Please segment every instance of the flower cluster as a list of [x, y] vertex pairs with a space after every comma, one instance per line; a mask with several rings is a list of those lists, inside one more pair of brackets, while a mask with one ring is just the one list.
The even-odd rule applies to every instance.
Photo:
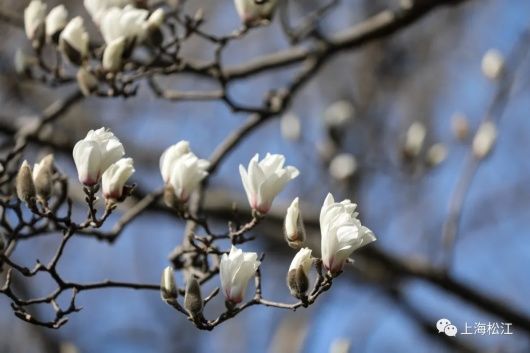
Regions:
[[132, 158], [122, 158], [125, 154], [124, 147], [111, 131], [105, 128], [101, 128], [97, 130], [90, 130], [85, 138], [77, 142], [73, 150], [73, 157], [77, 169], [79, 181], [84, 185], [88, 187], [95, 187], [101, 181], [104, 195], [107, 200], [121, 201], [124, 195], [125, 184], [129, 178], [135, 171]]

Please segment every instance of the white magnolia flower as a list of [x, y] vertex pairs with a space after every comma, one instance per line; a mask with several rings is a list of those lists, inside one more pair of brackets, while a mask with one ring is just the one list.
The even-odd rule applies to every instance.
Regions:
[[68, 18], [68, 12], [64, 5], [58, 5], [51, 10], [46, 18], [46, 34], [48, 38], [52, 38], [58, 39], [55, 36], [64, 29], [67, 24]]
[[45, 29], [41, 27], [44, 25], [46, 16], [47, 5], [40, 0], [32, 0], [29, 5], [25, 8], [24, 13], [24, 21], [26, 36], [31, 40], [38, 39], [37, 37], [44, 33], [44, 32], [39, 33], [37, 32]]
[[312, 263], [312, 257], [311, 259], [312, 250], [308, 248], [301, 248], [297, 253], [290, 264], [289, 271], [296, 270], [300, 269], [301, 268], [306, 276], [308, 276]]
[[87, 56], [89, 48], [89, 36], [84, 26], [84, 22], [82, 18], [78, 16], [71, 20], [60, 34], [60, 42], [61, 48], [66, 56], [74, 63], [79, 64]]
[[235, 0], [235, 6], [238, 13], [243, 23], [248, 26], [254, 26], [262, 24], [271, 21], [277, 4], [279, 0], [270, 0], [262, 1], [262, 3], [258, 3], [254, 0]]
[[123, 146], [110, 130], [103, 128], [96, 130], [90, 130], [85, 138], [76, 143], [73, 150], [73, 157], [77, 169], [80, 182], [88, 187], [97, 184], [103, 172], [111, 165], [120, 159], [125, 153]]
[[91, 16], [93, 20], [96, 24], [99, 24], [105, 12], [109, 9], [113, 7], [124, 7], [131, 2], [128, 0], [84, 0], [84, 6]]
[[158, 8], [150, 15], [147, 21], [147, 26], [152, 26], [158, 28], [162, 25], [165, 19], [165, 13], [163, 9], [162, 8]]
[[123, 8], [113, 7], [105, 12], [101, 20], [100, 29], [103, 37], [106, 43], [109, 44], [120, 37], [124, 37], [130, 43], [137, 43], [142, 42], [145, 37], [146, 24], [149, 14], [147, 10], [142, 9], [138, 9], [129, 5]]
[[342, 269], [349, 256], [357, 249], [370, 243], [376, 240], [374, 234], [366, 227], [362, 226], [360, 221], [357, 218], [358, 214], [355, 210], [357, 206], [347, 199], [337, 204], [332, 195], [328, 194], [322, 207], [320, 215], [322, 261], [325, 268], [333, 274], [338, 274]]
[[285, 236], [288, 243], [291, 247], [295, 248], [299, 248], [305, 240], [305, 231], [299, 207], [299, 199], [297, 196], [293, 201], [287, 210], [284, 222], [284, 226]]
[[125, 184], [129, 178], [135, 171], [132, 158], [122, 158], [108, 167], [105, 171], [102, 176], [102, 188], [105, 199], [109, 199], [120, 200], [122, 197]]
[[172, 187], [174, 193], [181, 202], [186, 202], [189, 198], [192, 192], [198, 187], [200, 183], [208, 174], [207, 170], [210, 164], [208, 160], [200, 159], [190, 150], [188, 141], [180, 141], [180, 142], [168, 148], [162, 155], [160, 159], [160, 168], [163, 179], [166, 184]]
[[253, 252], [244, 252], [233, 245], [229, 254], [223, 254], [220, 264], [220, 275], [222, 287], [227, 301], [234, 303], [239, 303], [243, 300], [249, 280], [253, 277], [261, 262], [257, 260], [257, 253]]
[[191, 152], [188, 141], [183, 140], [174, 145], [171, 146], [165, 150], [161, 156], [160, 161], [160, 169], [163, 179], [165, 183], [169, 183], [171, 172], [176, 161], [183, 155]]
[[285, 156], [278, 154], [267, 154], [263, 160], [259, 162], [259, 155], [257, 154], [250, 160], [247, 171], [241, 164], [239, 167], [241, 178], [250, 204], [253, 209], [263, 214], [268, 212], [276, 195], [281, 192], [287, 183], [299, 175], [298, 169], [292, 166], [283, 167], [285, 162]]
[[102, 63], [103, 69], [109, 72], [115, 72], [121, 69], [122, 61], [126, 43], [125, 37], [119, 37], [108, 44], [105, 49], [103, 54]]

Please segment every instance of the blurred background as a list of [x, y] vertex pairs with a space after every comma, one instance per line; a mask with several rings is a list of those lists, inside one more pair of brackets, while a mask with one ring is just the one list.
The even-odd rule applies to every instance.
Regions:
[[[530, 1], [474, 0], [453, 8], [440, 8], [397, 34], [332, 58], [295, 98], [287, 114], [270, 120], [249, 136], [230, 154], [211, 181], [206, 203], [216, 214], [216, 228], [227, 226], [215, 209], [229, 209], [234, 202], [243, 210], [247, 204], [237, 169], [256, 153], [281, 153], [302, 172], [275, 201], [272, 218], [280, 218], [294, 197], [300, 196], [303, 216], [314, 221], [328, 190], [338, 199], [350, 198], [359, 205], [360, 218], [378, 237], [376, 247], [397, 258], [448, 270], [450, 276], [525, 316], [530, 316], [530, 242], [530, 179], [530, 56], [519, 56], [517, 65], [506, 59], [506, 70], [517, 69], [502, 110], [494, 102], [504, 81], [486, 77], [482, 58], [492, 48], [507, 59], [524, 44], [524, 33], [530, 26]], [[460, 335], [464, 328], [482, 323], [508, 323], [504, 320], [421, 278], [386, 279], [370, 268], [368, 252], [334, 282], [334, 287], [309, 308], [294, 312], [255, 306], [210, 332], [201, 332], [161, 301], [158, 292], [112, 289], [82, 293], [77, 300], [84, 310], [71, 316], [67, 325], [56, 331], [35, 327], [14, 318], [7, 297], [0, 297], [0, 352], [9, 352], [191, 352], [335, 352], [449, 352], [470, 350], [480, 352], [530, 352], [529, 332], [513, 324], [512, 334]], [[72, 143], [85, 136], [87, 130], [108, 126], [122, 141], [137, 170], [134, 179], [145, 191], [162, 187], [157, 161], [164, 148], [183, 139], [189, 140], [195, 153], [205, 159], [228, 134], [243, 123], [247, 114], [231, 112], [222, 102], [170, 102], [156, 98], [143, 84], [136, 97], [121, 99], [86, 98], [42, 132], [63, 143]], [[129, 226], [114, 245], [86, 238], [75, 238], [69, 245], [58, 267], [65, 277], [82, 283], [107, 279], [157, 283], [173, 248], [180, 243], [184, 224], [163, 213], [146, 212]], [[33, 123], [43, 108], [75, 88], [75, 83], [54, 89], [16, 75], [13, 59], [17, 49], [32, 51], [22, 29], [0, 21], [0, 69], [1, 139], [11, 139], [13, 130]], [[245, 249], [268, 253], [263, 263], [264, 297], [290, 302], [284, 276], [294, 253], [284, 242], [280, 222], [269, 221], [255, 229], [256, 241], [245, 245]], [[228, 67], [289, 47], [277, 17], [271, 26], [254, 31], [226, 49], [224, 60]], [[398, 1], [368, 0], [343, 0], [321, 23], [321, 32], [330, 34], [358, 23], [382, 10], [399, 6]], [[259, 104], [268, 90], [286, 84], [292, 75], [289, 69], [272, 71], [236, 82], [230, 92], [237, 102], [250, 105]], [[205, 31], [225, 35], [240, 25], [231, 0], [192, 1], [186, 7], [192, 15], [197, 8], [204, 8]], [[490, 153], [479, 161], [468, 188], [461, 186], [473, 152], [473, 137], [488, 113], [496, 123], [496, 143]], [[17, 248], [13, 259], [28, 266], [51, 257], [60, 239], [52, 235], [35, 239]], [[164, 83], [175, 89], [197, 90], [209, 86], [194, 76], [169, 77]], [[55, 152], [58, 166], [70, 177], [73, 192], [81, 190], [70, 153]], [[189, 41], [182, 55], [199, 59], [211, 59], [211, 46], [203, 40]], [[39, 276], [21, 286], [30, 295], [42, 295], [54, 289], [48, 278]], [[436, 321], [447, 317], [460, 331], [455, 338], [436, 333]], [[462, 204], [455, 240], [446, 239], [452, 207]], [[295, 17], [319, 6], [316, 0], [292, 1], [291, 7]], [[28, 2], [2, 0], [0, 8], [21, 15]], [[80, 1], [63, 1], [70, 13], [89, 18]], [[24, 156], [32, 161], [52, 150], [33, 144]], [[212, 316], [224, 307], [219, 297], [205, 313]], [[310, 227], [310, 240], [319, 244], [318, 228]], [[44, 306], [37, 312], [44, 317], [52, 312]], [[119, 217], [119, 212], [108, 221], [109, 229]], [[49, 0], [49, 8], [59, 2]]]

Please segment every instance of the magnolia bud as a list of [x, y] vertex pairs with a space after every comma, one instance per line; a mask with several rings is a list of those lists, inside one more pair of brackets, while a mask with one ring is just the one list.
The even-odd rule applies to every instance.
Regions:
[[146, 31], [147, 37], [151, 44], [155, 46], [159, 46], [163, 41], [163, 34], [161, 30], [161, 27], [165, 19], [165, 14], [163, 9], [159, 8], [152, 13], [147, 20], [146, 27]]
[[50, 154], [43, 158], [40, 163], [36, 163], [34, 167], [33, 174], [33, 179], [37, 195], [41, 200], [45, 201], [51, 196], [53, 184], [52, 182], [53, 168], [53, 164], [54, 158], [52, 154]]
[[78, 85], [80, 89], [84, 96], [89, 96], [97, 90], [98, 85], [98, 81], [96, 77], [89, 71], [85, 67], [80, 67], [76, 75]]
[[161, 296], [163, 301], [173, 300], [177, 299], [178, 291], [173, 273], [173, 268], [169, 266], [164, 269], [162, 274], [161, 283]]
[[201, 289], [199, 283], [196, 278], [191, 274], [187, 282], [185, 293], [184, 302], [184, 306], [190, 315], [190, 316], [195, 317], [199, 316], [202, 312], [203, 308], [203, 302], [201, 293]]
[[297, 298], [303, 298], [309, 287], [309, 280], [302, 267], [298, 267], [297, 269], [289, 270], [287, 278], [287, 284], [290, 290], [291, 295]]
[[163, 199], [167, 207], [174, 208], [178, 208], [180, 207], [180, 203], [171, 184], [166, 184], [164, 188]]
[[357, 171], [357, 161], [354, 155], [349, 153], [341, 153], [333, 158], [330, 164], [329, 169], [330, 174], [335, 180], [340, 181], [348, 181], [354, 176]]
[[84, 22], [82, 18], [78, 16], [71, 20], [66, 26], [60, 34], [59, 41], [59, 46], [64, 55], [74, 64], [81, 65], [88, 55], [89, 47], [89, 36], [84, 26]]
[[20, 200], [25, 202], [28, 206], [33, 204], [36, 194], [35, 186], [33, 182], [31, 167], [27, 161], [24, 161], [21, 166], [18, 172], [16, 179], [16, 187], [17, 195]]
[[45, 21], [46, 11], [47, 5], [40, 0], [32, 0], [26, 8], [24, 12], [24, 19], [25, 31], [28, 38], [32, 41], [32, 46], [39, 51], [44, 43], [45, 35]]
[[311, 255], [312, 251], [308, 248], [301, 248], [292, 260], [287, 277], [287, 284], [289, 288], [292, 295], [297, 298], [301, 299], [305, 298], [305, 294], [309, 288], [309, 282], [308, 275], [312, 264], [312, 260]]
[[497, 132], [494, 122], [488, 121], [481, 124], [473, 140], [472, 149], [475, 156], [479, 159], [485, 158], [489, 154], [495, 143], [496, 139]]
[[301, 136], [301, 125], [300, 118], [296, 114], [292, 113], [288, 113], [283, 115], [280, 121], [281, 132], [283, 137], [288, 140], [294, 141], [298, 141]]
[[120, 70], [122, 65], [122, 61], [124, 53], [126, 42], [126, 38], [122, 36], [116, 39], [109, 43], [105, 49], [103, 54], [102, 65], [104, 70], [110, 72], [116, 72]]
[[64, 5], [60, 5], [53, 8], [50, 12], [46, 18], [46, 35], [52, 43], [57, 44], [59, 40], [59, 36], [61, 32], [66, 26], [68, 17], [68, 13]]
[[284, 222], [284, 232], [286, 240], [289, 246], [295, 249], [299, 249], [303, 244], [306, 238], [306, 234], [301, 214], [299, 208], [299, 199], [297, 196], [293, 201], [287, 210]]
[[235, 0], [236, 9], [243, 23], [247, 26], [255, 26], [268, 24], [272, 19], [278, 0]]

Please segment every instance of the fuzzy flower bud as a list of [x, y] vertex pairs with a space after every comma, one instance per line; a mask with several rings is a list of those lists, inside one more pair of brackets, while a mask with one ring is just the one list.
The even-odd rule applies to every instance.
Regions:
[[286, 240], [289, 246], [295, 249], [299, 249], [303, 244], [306, 238], [306, 235], [301, 213], [299, 207], [299, 199], [297, 196], [293, 201], [287, 210], [284, 222], [284, 231]]
[[102, 175], [102, 188], [104, 197], [109, 200], [121, 201], [124, 195], [123, 191], [124, 191], [125, 184], [130, 177], [135, 171], [132, 158], [122, 158], [108, 167]]
[[223, 254], [220, 264], [220, 277], [223, 290], [227, 301], [235, 304], [239, 303], [243, 300], [249, 280], [254, 276], [261, 262], [257, 260], [257, 253], [253, 252], [244, 252], [234, 246], [232, 246], [229, 254]]
[[197, 317], [202, 314], [203, 306], [203, 302], [202, 298], [200, 285], [197, 279], [191, 275], [187, 282], [185, 293], [184, 302], [184, 307], [192, 317]]
[[403, 152], [406, 158], [413, 159], [419, 155], [423, 147], [426, 135], [426, 129], [423, 123], [417, 121], [410, 125], [407, 131], [405, 141], [403, 148]]
[[263, 160], [259, 162], [259, 156], [257, 153], [251, 160], [246, 170], [241, 164], [239, 168], [242, 181], [250, 206], [255, 210], [262, 214], [266, 214], [270, 209], [273, 201], [277, 194], [282, 191], [288, 182], [299, 175], [298, 169], [292, 166], [284, 167], [285, 157], [279, 154], [267, 154]]
[[36, 196], [36, 192], [35, 187], [33, 180], [31, 168], [28, 162], [24, 161], [21, 166], [18, 172], [16, 179], [16, 187], [17, 195], [20, 200], [24, 202], [28, 205], [32, 205]]
[[256, 26], [267, 24], [271, 22], [278, 2], [278, 0], [235, 0], [235, 6], [238, 13], [244, 25], [251, 27]]
[[287, 284], [290, 290], [291, 294], [295, 297], [300, 299], [305, 297], [306, 293], [309, 288], [309, 273], [312, 263], [311, 255], [312, 251], [308, 248], [301, 248], [292, 260], [287, 277]]
[[162, 274], [161, 283], [161, 297], [163, 301], [173, 300], [177, 299], [178, 295], [178, 289], [175, 280], [172, 267], [168, 266], [164, 270]]
[[125, 153], [123, 146], [110, 130], [103, 128], [96, 130], [90, 130], [85, 138], [76, 143], [73, 150], [73, 157], [77, 169], [80, 182], [87, 186], [92, 186], [98, 183], [103, 172], [110, 166], [121, 158]]
[[321, 241], [321, 248], [323, 265], [332, 275], [338, 275], [341, 271], [349, 256], [356, 250], [376, 240], [374, 234], [366, 227], [362, 226], [360, 221], [357, 218], [358, 214], [355, 210], [357, 205], [348, 200], [336, 203], [332, 195], [328, 194], [325, 200], [320, 213]]
[[481, 67], [483, 74], [489, 79], [494, 80], [500, 77], [504, 70], [505, 62], [503, 54], [499, 51], [495, 49], [491, 49], [486, 52], [482, 59]]
[[33, 171], [33, 179], [37, 195], [41, 200], [45, 201], [51, 196], [53, 184], [52, 179], [54, 168], [53, 164], [54, 162], [54, 156], [51, 154], [43, 158], [40, 162], [35, 164]]
[[66, 27], [68, 18], [68, 12], [64, 5], [58, 5], [52, 9], [49, 13], [46, 18], [46, 35], [52, 43], [58, 43], [60, 32]]

